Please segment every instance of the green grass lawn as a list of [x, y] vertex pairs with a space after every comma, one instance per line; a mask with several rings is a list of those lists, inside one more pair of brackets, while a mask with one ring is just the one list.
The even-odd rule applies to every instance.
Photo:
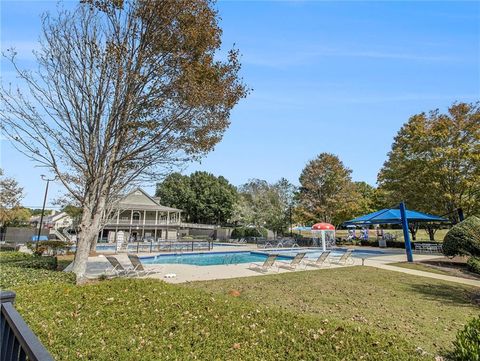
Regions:
[[[479, 311], [469, 302], [475, 291], [471, 288], [362, 267], [322, 271], [304, 272], [182, 285], [172, 285], [156, 280], [118, 279], [75, 287], [69, 274], [47, 269], [28, 268], [28, 258], [11, 257], [7, 261], [0, 253], [2, 289], [12, 289], [18, 293], [16, 307], [56, 360], [308, 360], [430, 360], [451, 340], [467, 319]], [[49, 259], [29, 259], [35, 267], [52, 267]], [[233, 288], [241, 291], [240, 298], [227, 295]], [[416, 350], [418, 345], [431, 353], [422, 357]], [[414, 320], [408, 323], [409, 314]]]
[[189, 287], [206, 290], [214, 294], [224, 294], [233, 289], [239, 291], [241, 299], [258, 304], [316, 318], [320, 322], [325, 319], [334, 322], [342, 322], [350, 327], [359, 327], [361, 332], [381, 331], [386, 338], [397, 336], [406, 339], [412, 344], [434, 354], [450, 347], [457, 331], [462, 328], [469, 319], [477, 315], [480, 309], [473, 301], [480, 296], [480, 289], [447, 282], [366, 267], [357, 266], [352, 268], [299, 272], [261, 277], [190, 283]]

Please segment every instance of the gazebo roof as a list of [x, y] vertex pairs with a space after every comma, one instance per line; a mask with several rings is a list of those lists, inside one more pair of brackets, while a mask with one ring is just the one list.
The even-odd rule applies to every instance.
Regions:
[[[401, 220], [400, 209], [384, 209], [344, 222], [343, 226], [354, 225], [386, 224], [400, 224]], [[448, 219], [433, 215], [412, 210], [406, 210], [406, 217], [409, 222], [448, 222]]]

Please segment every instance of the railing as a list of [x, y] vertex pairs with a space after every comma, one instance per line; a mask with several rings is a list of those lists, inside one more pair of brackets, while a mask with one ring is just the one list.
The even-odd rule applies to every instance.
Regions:
[[136, 226], [149, 225], [159, 225], [163, 226], [172, 225], [178, 225], [182, 224], [180, 222], [171, 220], [168, 222], [165, 220], [145, 220], [145, 224], [143, 220], [123, 220], [121, 219], [117, 221], [117, 219], [110, 219], [105, 223], [108, 225], [132, 225]]
[[179, 224], [181, 228], [182, 227], [187, 228], [206, 229], [211, 229], [213, 230], [217, 228], [217, 226], [216, 225], [206, 224], [188, 223], [183, 223], [183, 222]]
[[142, 220], [125, 220], [109, 219], [105, 224], [109, 226], [117, 225], [146, 226], [153, 226], [151, 225], [160, 226], [178, 226], [183, 228], [200, 229], [208, 229], [213, 230], [218, 227], [215, 225], [207, 224], [187, 223], [171, 220], [167, 222], [166, 220], [145, 220], [145, 224]]
[[160, 242], [129, 242], [127, 250], [130, 252], [137, 252], [135, 253], [144, 252], [174, 252], [197, 251], [206, 250], [210, 251], [213, 247], [213, 242], [209, 241], [164, 241]]
[[30, 329], [21, 316], [15, 309], [13, 305], [15, 298], [15, 293], [10, 291], [2, 291], [0, 294], [0, 343], [1, 347], [0, 352], [0, 360], [5, 361], [54, 361], [51, 356], [35, 335]]
[[54, 235], [60, 240], [64, 242], [69, 242], [69, 239], [62, 233], [59, 230], [52, 228], [49, 233]]

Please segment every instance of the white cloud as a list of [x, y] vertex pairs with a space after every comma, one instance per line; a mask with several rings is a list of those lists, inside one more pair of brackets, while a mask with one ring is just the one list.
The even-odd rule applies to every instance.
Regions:
[[354, 50], [345, 50], [336, 48], [299, 49], [284, 47], [277, 49], [268, 48], [258, 52], [245, 52], [242, 60], [244, 63], [261, 66], [283, 69], [294, 66], [308, 65], [326, 57], [333, 58], [356, 58], [387, 59], [405, 61], [440, 62], [457, 62], [463, 60], [458, 57], [444, 55], [426, 54], [407, 52], [384, 50], [364, 50], [360, 49]]

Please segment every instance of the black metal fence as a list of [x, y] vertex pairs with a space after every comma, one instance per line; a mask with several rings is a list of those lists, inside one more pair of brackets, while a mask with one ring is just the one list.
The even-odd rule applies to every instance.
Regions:
[[21, 316], [14, 308], [15, 293], [10, 291], [0, 291], [0, 360], [5, 361], [22, 361], [26, 360], [33, 361], [54, 361], [51, 356], [35, 335], [30, 329]]
[[163, 241], [161, 242], [133, 242], [128, 244], [128, 251], [137, 253], [142, 252], [173, 252], [204, 251], [213, 249], [213, 242], [209, 241]]

